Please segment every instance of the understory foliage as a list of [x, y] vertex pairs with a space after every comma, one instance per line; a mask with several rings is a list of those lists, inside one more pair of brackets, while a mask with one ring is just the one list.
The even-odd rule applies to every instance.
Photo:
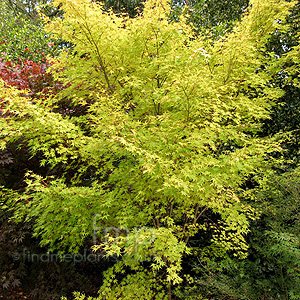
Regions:
[[[251, 290], [255, 290], [262, 295], [269, 295], [269, 297], [278, 297], [278, 295], [284, 299], [300, 299], [300, 275], [299, 270], [300, 266], [300, 262], [299, 258], [300, 254], [299, 248], [300, 244], [299, 234], [300, 228], [299, 208], [300, 190], [299, 184], [300, 180], [300, 171], [298, 167], [295, 170], [265, 179], [257, 193], [255, 206], [261, 211], [263, 216], [254, 228], [250, 241], [253, 246], [252, 263], [247, 266], [248, 276], [254, 276], [256, 279]], [[257, 267], [261, 259], [264, 266], [262, 270]], [[262, 282], [259, 284], [260, 278]]]
[[[269, 117], [268, 109], [283, 93], [281, 89], [270, 83], [271, 76], [281, 68], [275, 56], [266, 52], [265, 44], [274, 30], [283, 31], [287, 29], [279, 20], [283, 20], [294, 3], [274, 0], [252, 0], [248, 10], [230, 33], [221, 40], [211, 40], [206, 36], [195, 38], [193, 29], [182, 16], [177, 22], [169, 22], [170, 8], [167, 1], [148, 0], [145, 4], [143, 12], [133, 19], [103, 9], [103, 5], [85, 0], [55, 0], [53, 6], [62, 5], [63, 18], [46, 19], [46, 30], [74, 46], [61, 52], [59, 57], [51, 61], [53, 78], [65, 87], [62, 91], [41, 100], [24, 97], [24, 93], [0, 81], [0, 147], [4, 150], [17, 140], [19, 147], [26, 147], [33, 158], [38, 157], [41, 167], [47, 168], [49, 177], [33, 171], [27, 172], [22, 192], [6, 203], [14, 212], [14, 221], [32, 222], [34, 234], [51, 251], [77, 253], [97, 227], [99, 244], [94, 246], [94, 251], [103, 251], [108, 255], [117, 255], [121, 260], [106, 272], [99, 299], [171, 299], [175, 286], [184, 291], [184, 285], [193, 281], [181, 264], [186, 255], [195, 255], [203, 261], [226, 258], [246, 258], [248, 247], [246, 238], [251, 220], [256, 220], [256, 210], [250, 203], [243, 200], [241, 186], [252, 176], [267, 173], [270, 169], [271, 154], [279, 150], [280, 143], [275, 138], [258, 138], [257, 133], [261, 128], [261, 121]], [[114, 227], [124, 234], [104, 236], [98, 228]], [[191, 238], [200, 235], [205, 242], [191, 246]], [[77, 299], [85, 299], [82, 295], [77, 294]]]

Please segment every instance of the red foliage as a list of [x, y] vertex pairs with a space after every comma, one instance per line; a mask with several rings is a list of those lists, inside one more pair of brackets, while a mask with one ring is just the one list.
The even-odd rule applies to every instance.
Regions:
[[36, 63], [32, 61], [28, 60], [19, 61], [19, 63], [10, 61], [6, 61], [5, 58], [0, 58], [0, 76], [7, 84], [15, 87], [20, 90], [24, 90], [28, 91], [28, 94], [23, 96], [29, 96], [35, 98], [40, 98], [45, 96], [50, 93], [55, 94], [62, 89], [63, 89], [63, 85], [54, 81], [51, 73], [47, 72], [47, 70], [52, 64], [47, 61], [40, 63]]

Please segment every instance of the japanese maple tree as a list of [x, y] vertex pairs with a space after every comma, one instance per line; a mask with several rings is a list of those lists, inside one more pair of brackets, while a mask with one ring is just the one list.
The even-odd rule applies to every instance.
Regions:
[[[17, 200], [15, 219], [35, 220], [35, 233], [50, 250], [68, 250], [76, 253], [86, 237], [91, 235], [92, 227], [111, 226], [122, 228], [129, 234], [109, 238], [94, 249], [105, 249], [107, 255], [116, 254], [123, 257], [107, 274], [100, 295], [106, 299], [164, 299], [172, 295], [171, 286], [190, 279], [183, 273], [181, 263], [183, 256], [191, 253], [190, 238], [197, 234], [210, 236], [207, 245], [198, 247], [197, 254], [203, 259], [226, 256], [229, 252], [241, 258], [247, 255], [245, 236], [249, 230], [249, 220], [255, 216], [254, 208], [240, 199], [241, 185], [252, 174], [265, 172], [268, 168], [267, 155], [278, 147], [274, 139], [261, 139], [255, 135], [260, 126], [260, 121], [268, 117], [268, 110], [273, 100], [281, 96], [283, 91], [268, 82], [276, 66], [276, 60], [265, 54], [264, 44], [275, 29], [285, 28], [278, 19], [283, 20], [293, 3], [274, 0], [252, 0], [249, 9], [230, 34], [220, 41], [194, 37], [193, 30], [182, 17], [178, 22], [169, 22], [170, 7], [167, 1], [146, 1], [143, 13], [132, 19], [104, 11], [102, 5], [86, 0], [55, 0], [54, 5], [62, 4], [65, 17], [47, 21], [46, 29], [74, 45], [70, 50], [64, 51], [53, 65], [55, 79], [68, 87], [54, 97], [50, 97], [41, 103], [34, 104], [20, 96], [15, 89], [1, 85], [2, 113], [7, 116], [0, 119], [2, 149], [10, 141], [21, 137], [33, 154], [43, 153], [41, 164], [55, 167], [64, 166], [66, 172], [61, 176], [44, 178], [38, 174], [28, 173], [27, 188]], [[85, 108], [82, 115], [64, 115], [53, 109], [63, 99], [69, 99], [73, 105], [79, 105]], [[114, 279], [116, 274], [129, 269], [135, 272], [119, 276], [123, 281]], [[144, 267], [145, 260], [149, 263], [151, 271]]]

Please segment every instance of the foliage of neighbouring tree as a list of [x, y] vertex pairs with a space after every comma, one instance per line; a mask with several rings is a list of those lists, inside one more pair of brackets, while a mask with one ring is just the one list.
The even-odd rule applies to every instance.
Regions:
[[124, 13], [128, 14], [129, 17], [134, 17], [140, 12], [143, 10], [143, 6], [144, 0], [122, 0], [118, 1], [114, 0], [98, 0], [98, 2], [102, 2], [104, 4], [104, 8], [107, 10], [112, 8], [115, 13]]
[[238, 0], [240, 1], [232, 0], [202, 0], [198, 1], [188, 0], [173, 0], [172, 4], [173, 8], [170, 17], [176, 19], [178, 15], [185, 14], [189, 23], [193, 25], [197, 34], [208, 35], [212, 38], [219, 39], [231, 30], [237, 20], [240, 20], [241, 15], [245, 12], [249, 4], [249, 0]]
[[54, 55], [57, 51], [56, 47], [53, 43], [53, 41], [43, 29], [40, 18], [39, 20], [37, 16], [34, 21], [25, 14], [20, 11], [14, 11], [4, 2], [0, 2], [0, 55], [1, 57], [5, 56], [8, 61], [16, 61], [28, 59], [37, 63], [43, 61], [45, 62], [45, 56], [49, 54]]
[[7, 10], [11, 11], [15, 16], [19, 16], [20, 14], [30, 19], [31, 23], [40, 23], [40, 19], [38, 10], [41, 9], [43, 13], [47, 15], [48, 17], [52, 17], [60, 15], [60, 10], [61, 4], [56, 7], [55, 7], [51, 5], [52, 0], [2, 0], [3, 4], [6, 6]]
[[[274, 57], [264, 55], [266, 42], [272, 32], [283, 27], [276, 19], [283, 19], [292, 5], [284, 1], [251, 1], [251, 8], [228, 36], [219, 42], [195, 37], [192, 29], [183, 18], [177, 22], [168, 22], [170, 9], [166, 1], [146, 1], [143, 14], [131, 19], [103, 11], [102, 6], [88, 1], [55, 1], [56, 5], [63, 4], [64, 19], [49, 20], [48, 30], [74, 45], [72, 49], [65, 51], [53, 65], [57, 80], [69, 86], [56, 97], [35, 102], [23, 97], [16, 89], [1, 83], [1, 148], [5, 149], [10, 143], [17, 141], [28, 148], [32, 156], [40, 155], [41, 166], [61, 170], [47, 177], [31, 172], [27, 174], [25, 191], [10, 203], [15, 209], [15, 220], [33, 221], [35, 234], [52, 250], [67, 250], [76, 252], [92, 232], [93, 218], [97, 217], [97, 227], [114, 226], [131, 231], [127, 235], [109, 238], [101, 245], [107, 253], [120, 255], [123, 259], [108, 271], [100, 293], [111, 299], [141, 299], [164, 299], [168, 292], [171, 297], [171, 285], [189, 281], [182, 269], [182, 257], [194, 250], [189, 247], [189, 240], [196, 234], [209, 237], [205, 245], [198, 245], [196, 253], [205, 259], [225, 257], [229, 254], [240, 257], [246, 257], [247, 247], [245, 236], [249, 231], [249, 221], [255, 217], [254, 209], [240, 198], [240, 186], [252, 174], [266, 171], [268, 154], [279, 148], [274, 140], [255, 136], [260, 129], [260, 121], [268, 117], [268, 107], [283, 93], [279, 88], [270, 85], [270, 79], [276, 70]], [[64, 102], [69, 104], [69, 113], [64, 115], [58, 107]], [[142, 267], [148, 263], [155, 275]], [[80, 114], [72, 113], [79, 105], [82, 109]]]
[[299, 79], [299, 72], [297, 71], [299, 64], [299, 44], [300, 22], [300, 2], [298, 1], [287, 18], [287, 23], [290, 25], [288, 31], [284, 32], [275, 32], [267, 44], [267, 49], [275, 54], [281, 62], [282, 67], [280, 71], [274, 76], [272, 80], [275, 85], [281, 87], [285, 92], [284, 97], [279, 98], [276, 104], [272, 108], [271, 119], [266, 121], [264, 124], [262, 134], [265, 135], [272, 135], [280, 132], [287, 134], [287, 138], [282, 145], [285, 150], [286, 164], [289, 166], [294, 166], [299, 163], [300, 139], [299, 131], [300, 117], [299, 96], [300, 98], [300, 88], [298, 83]]
[[[288, 102], [288, 98], [294, 98], [298, 96], [293, 96], [293, 91], [289, 91], [288, 88], [296, 90], [297, 84], [290, 79], [295, 79], [295, 73], [289, 73], [292, 65], [295, 70], [295, 63], [297, 66], [297, 57], [299, 56], [296, 51], [299, 46], [300, 18], [300, 3], [298, 0], [287, 18], [287, 22], [289, 25], [289, 29], [285, 32], [275, 32], [270, 39], [267, 44], [267, 49], [275, 54], [278, 58], [282, 60], [286, 60], [282, 67], [281, 71], [274, 79], [277, 85], [287, 88], [287, 96], [283, 98], [282, 102]], [[293, 126], [288, 125], [289, 121], [281, 119], [277, 122], [279, 127], [280, 127], [279, 123], [283, 123], [282, 127], [281, 129], [286, 132], [292, 130]], [[286, 115], [287, 119], [294, 113], [292, 111], [290, 114], [278, 111], [279, 112], [274, 112], [274, 116], [280, 116]], [[269, 135], [272, 131], [272, 124], [267, 125], [268, 133]], [[291, 107], [285, 107], [283, 106], [282, 110], [288, 110], [292, 108], [295, 103], [291, 103]], [[278, 110], [280, 110], [280, 106], [279, 104]], [[286, 106], [290, 105], [287, 103]], [[275, 129], [273, 132], [277, 131]], [[292, 118], [290, 121], [292, 122]]]

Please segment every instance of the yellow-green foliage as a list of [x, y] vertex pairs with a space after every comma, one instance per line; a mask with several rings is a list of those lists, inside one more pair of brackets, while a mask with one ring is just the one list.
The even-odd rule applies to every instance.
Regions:
[[[64, 51], [52, 67], [62, 71], [56, 73], [57, 78], [70, 86], [57, 97], [40, 103], [31, 103], [26, 99], [12, 96], [4, 108], [10, 117], [0, 119], [0, 125], [3, 130], [8, 125], [13, 135], [27, 140], [32, 153], [42, 151], [45, 157], [43, 162], [51, 165], [68, 164], [77, 168], [72, 183], [80, 190], [80, 177], [88, 167], [93, 166], [105, 180], [95, 180], [93, 185], [83, 190], [83, 195], [90, 191], [86, 208], [85, 220], [82, 230], [88, 230], [89, 226], [86, 216], [98, 212], [102, 217], [102, 225], [117, 226], [131, 229], [137, 226], [146, 226], [155, 228], [155, 236], [152, 242], [140, 247], [135, 256], [135, 263], [128, 259], [136, 233], [133, 229], [128, 236], [103, 245], [108, 253], [125, 254], [124, 264], [136, 269], [153, 249], [155, 256], [152, 265], [153, 272], [166, 271], [161, 279], [173, 283], [180, 283], [181, 257], [189, 251], [187, 245], [190, 237], [201, 231], [213, 230], [212, 255], [224, 255], [229, 250], [244, 258], [247, 248], [244, 237], [248, 230], [248, 221], [254, 214], [250, 206], [241, 202], [237, 192], [241, 183], [251, 174], [266, 167], [266, 154], [278, 148], [274, 141], [259, 138], [254, 135], [260, 127], [259, 121], [268, 117], [268, 110], [273, 100], [283, 95], [280, 89], [270, 85], [268, 81], [274, 69], [272, 58], [264, 54], [264, 44], [272, 32], [280, 26], [278, 19], [283, 19], [293, 3], [275, 0], [253, 0], [248, 10], [231, 34], [217, 42], [193, 37], [192, 30], [183, 19], [176, 23], [168, 22], [169, 4], [164, 0], [160, 1], [150, 0], [146, 2], [143, 14], [131, 19], [102, 11], [102, 6], [88, 0], [55, 0], [54, 5], [63, 4], [64, 16], [48, 22], [47, 29], [73, 44], [73, 49]], [[51, 182], [41, 190], [31, 178], [26, 194], [31, 199], [28, 207], [19, 207], [19, 216], [31, 210], [31, 216], [37, 218], [36, 232], [45, 244], [65, 246], [64, 239], [73, 223], [58, 227], [55, 233], [47, 229], [63, 218], [52, 218], [53, 204], [67, 190], [77, 192], [74, 187], [64, 185], [63, 180]], [[87, 105], [88, 113], [79, 117], [64, 117], [52, 109], [62, 98], [69, 98], [76, 104]], [[79, 236], [75, 229], [73, 239], [68, 240], [70, 249], [77, 249], [86, 234]], [[214, 226], [205, 222], [207, 212], [218, 213], [220, 221]], [[79, 209], [75, 198], [68, 201], [68, 213], [72, 214]], [[122, 299], [127, 299], [128, 288], [122, 286], [124, 292], [116, 291], [114, 299], [122, 295]], [[138, 240], [142, 240], [148, 234], [145, 228]], [[129, 287], [140, 273], [128, 280]]]
[[74, 292], [74, 300], [113, 300], [117, 299], [130, 300], [150, 300], [154, 299], [159, 300], [166, 300], [168, 299], [163, 286], [155, 276], [148, 272], [138, 271], [133, 275], [129, 275], [124, 278], [121, 284], [118, 284], [118, 280], [114, 278], [116, 278], [116, 274], [112, 272], [108, 272], [106, 275], [107, 279], [101, 288], [99, 292], [99, 297], [95, 298], [90, 297], [86, 297], [82, 294]]

